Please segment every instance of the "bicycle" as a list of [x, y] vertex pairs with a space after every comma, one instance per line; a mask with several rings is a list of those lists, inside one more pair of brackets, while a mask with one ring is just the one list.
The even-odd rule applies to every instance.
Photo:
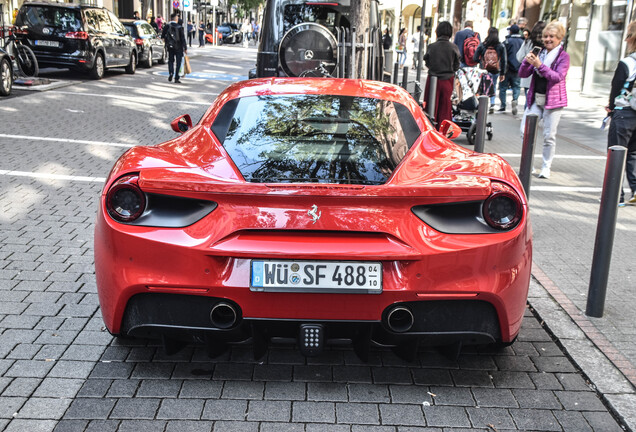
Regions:
[[20, 40], [15, 37], [16, 31], [16, 27], [11, 27], [8, 32], [7, 40], [3, 41], [5, 49], [11, 58], [12, 59], [14, 74], [17, 76], [25, 78], [28, 77], [36, 77], [39, 72], [39, 68], [36, 56], [35, 55], [31, 48], [23, 44]]

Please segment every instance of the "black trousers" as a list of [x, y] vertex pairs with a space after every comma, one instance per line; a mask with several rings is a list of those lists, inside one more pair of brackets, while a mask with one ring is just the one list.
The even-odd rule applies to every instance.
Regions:
[[[183, 57], [183, 50], [179, 49], [169, 49], [168, 52], [169, 53], [168, 64], [169, 73], [171, 76], [175, 76], [175, 79], [179, 77], [179, 72], [181, 65]], [[175, 67], [175, 59], [176, 61], [176, 70]]]

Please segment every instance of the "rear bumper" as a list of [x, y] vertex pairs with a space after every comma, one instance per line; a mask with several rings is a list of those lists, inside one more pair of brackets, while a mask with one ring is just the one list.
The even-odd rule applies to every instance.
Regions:
[[[313, 320], [291, 319], [260, 319], [243, 317], [242, 310], [237, 303], [221, 298], [175, 294], [149, 293], [133, 296], [128, 303], [124, 314], [121, 333], [128, 336], [154, 338], [166, 337], [181, 340], [196, 340], [220, 343], [234, 343], [252, 339], [265, 339], [261, 343], [274, 338], [297, 339], [301, 324], [320, 324], [325, 328], [325, 341], [350, 339], [355, 345], [373, 343], [388, 346], [398, 346], [408, 344], [443, 345], [459, 342], [466, 344], [482, 344], [502, 341], [496, 309], [488, 302], [476, 300], [451, 300], [402, 302], [390, 305], [383, 311], [381, 320]], [[236, 314], [221, 324], [213, 318], [213, 309], [220, 304], [235, 308]], [[398, 308], [410, 311], [414, 320], [405, 325], [403, 320], [392, 319], [390, 312]]]
[[70, 68], [83, 71], [89, 70], [93, 67], [94, 61], [94, 56], [88, 53], [76, 54], [77, 53], [69, 54], [62, 53], [50, 54], [35, 51], [35, 54], [40, 68], [44, 67], [63, 68]]

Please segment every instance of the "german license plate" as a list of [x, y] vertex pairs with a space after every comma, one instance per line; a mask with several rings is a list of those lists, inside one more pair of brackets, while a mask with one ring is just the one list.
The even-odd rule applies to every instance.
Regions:
[[251, 269], [250, 289], [253, 291], [284, 292], [381, 293], [382, 291], [382, 264], [378, 262], [319, 261], [258, 260], [251, 260]]
[[44, 40], [35, 40], [35, 45], [40, 46], [55, 47], [59, 47], [60, 45], [60, 43], [56, 41]]

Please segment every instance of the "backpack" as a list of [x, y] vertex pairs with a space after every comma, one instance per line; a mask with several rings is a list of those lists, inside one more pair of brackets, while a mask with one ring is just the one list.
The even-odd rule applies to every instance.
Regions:
[[[636, 53], [620, 60], [628, 66], [628, 77], [619, 95], [615, 99], [615, 106], [618, 108], [630, 108], [636, 111]], [[632, 89], [630, 92], [629, 87], [632, 83]]]
[[173, 50], [177, 48], [179, 44], [179, 26], [177, 25], [169, 24], [166, 33], [165, 41], [166, 45], [169, 49]]
[[475, 66], [478, 62], [474, 61], [473, 58], [478, 46], [479, 46], [480, 42], [478, 35], [476, 33], [472, 36], [465, 39], [463, 45], [463, 49], [464, 63], [468, 66]]
[[491, 73], [495, 73], [499, 72], [499, 56], [495, 47], [489, 46], [486, 50], [483, 56], [484, 67], [487, 71]]

